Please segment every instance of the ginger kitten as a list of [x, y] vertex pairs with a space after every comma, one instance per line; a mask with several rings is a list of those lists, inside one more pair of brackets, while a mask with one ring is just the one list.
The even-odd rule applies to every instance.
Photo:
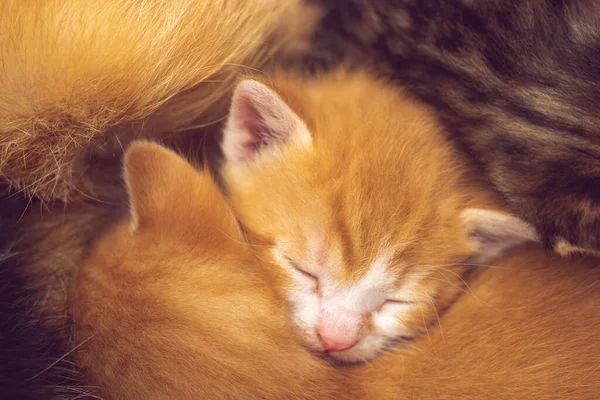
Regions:
[[[104, 399], [282, 399], [313, 398], [334, 399], [333, 394], [348, 386], [337, 374], [333, 380], [332, 373], [297, 344], [287, 324], [283, 303], [274, 291], [269, 277], [255, 267], [253, 257], [227, 205], [207, 172], [197, 171], [183, 159], [171, 151], [152, 143], [142, 142], [133, 145], [125, 158], [125, 175], [131, 206], [129, 215], [104, 235], [92, 250], [75, 284], [72, 303], [75, 326], [75, 360], [82, 369], [86, 385], [96, 388], [96, 394]], [[315, 393], [317, 380], [321, 385]]]
[[364, 73], [338, 71], [318, 78], [304, 78], [282, 74], [266, 82], [250, 79], [240, 82], [233, 97], [222, 146], [225, 157], [222, 174], [230, 201], [248, 236], [267, 262], [275, 261], [285, 279], [283, 291], [295, 324], [307, 347], [339, 361], [352, 362], [370, 360], [395, 341], [411, 339], [424, 334], [463, 289], [464, 275], [472, 264], [485, 263], [506, 249], [537, 238], [534, 230], [519, 219], [497, 211], [493, 195], [480, 188], [475, 177], [446, 140], [438, 122], [427, 109], [396, 89]]
[[294, 340], [282, 301], [276, 290], [284, 276], [276, 264], [258, 263], [244, 240], [216, 186], [205, 172], [197, 172], [175, 153], [150, 143], [133, 144], [125, 161], [131, 210], [118, 225], [107, 231], [90, 253], [74, 289], [73, 307], [76, 335], [75, 361], [83, 368], [85, 381], [94, 395], [104, 399], [311, 399], [374, 400], [429, 399], [595, 399], [600, 388], [600, 342], [594, 340], [600, 333], [600, 295], [594, 286], [600, 279], [597, 259], [582, 259], [565, 266], [568, 261], [535, 247], [503, 260], [494, 268], [481, 268], [481, 273], [469, 280], [467, 290], [439, 320], [440, 329], [432, 329], [400, 352], [389, 352], [368, 365], [345, 369], [319, 362]]

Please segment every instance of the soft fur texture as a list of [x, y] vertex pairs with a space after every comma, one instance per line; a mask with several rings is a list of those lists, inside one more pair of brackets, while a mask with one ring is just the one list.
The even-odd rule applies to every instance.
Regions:
[[3, 190], [0, 206], [0, 241], [3, 256], [0, 260], [1, 310], [4, 320], [0, 327], [0, 349], [7, 372], [0, 381], [0, 392], [11, 398], [73, 398], [85, 391], [77, 381], [77, 370], [71, 362], [71, 322], [66, 311], [69, 289], [89, 246], [123, 210], [124, 194], [120, 170], [123, 147], [135, 137], [148, 136], [178, 146], [196, 162], [218, 155], [218, 122], [226, 116], [228, 99], [236, 76], [241, 72], [262, 67], [285, 47], [286, 51], [302, 44], [315, 14], [295, 0], [283, 1], [120, 0], [94, 1], [26, 0], [0, 2], [0, 180], [10, 182], [11, 189]]
[[410, 345], [410, 349], [398, 354], [385, 355], [363, 370], [369, 383], [369, 391], [378, 399], [496, 399], [500, 400], [523, 399], [594, 400], [600, 388], [600, 345], [595, 338], [599, 335], [600, 318], [597, 311], [600, 303], [597, 286], [600, 281], [599, 259], [585, 258], [570, 260], [533, 248], [508, 256], [489, 267], [480, 269], [481, 275], [470, 281], [465, 293], [440, 320], [439, 326], [431, 330], [429, 335]]
[[506, 249], [536, 238], [535, 231], [524, 222], [495, 210], [500, 204], [478, 184], [478, 178], [446, 139], [438, 122], [428, 109], [397, 90], [363, 72], [349, 73], [341, 70], [310, 80], [289, 74], [271, 75], [268, 85], [252, 80], [242, 81], [235, 92], [223, 142], [224, 161], [223, 176], [228, 196], [250, 239], [265, 260], [275, 261], [287, 279], [284, 292], [289, 307], [301, 335], [310, 349], [328, 354], [338, 360], [353, 362], [371, 359], [395, 341], [425, 334], [427, 329], [452, 302], [463, 287], [462, 275], [474, 264], [486, 263]]
[[570, 262], [532, 247], [493, 266], [476, 268], [458, 302], [423, 336], [367, 365], [344, 369], [318, 361], [295, 342], [276, 286], [286, 284], [277, 265], [256, 259], [213, 181], [206, 172], [196, 170], [173, 152], [151, 143], [133, 144], [124, 165], [131, 199], [131, 214], [107, 232], [91, 252], [75, 287], [73, 307], [77, 342], [76, 359], [83, 368], [87, 382], [97, 388], [94, 394], [106, 399], [366, 399], [513, 399], [517, 398], [594, 400], [600, 388], [600, 344], [594, 339], [600, 332], [599, 297], [595, 285], [600, 279], [597, 259], [583, 259]]
[[[64, 340], [65, 330], [71, 328], [65, 324], [64, 312], [54, 320], [54, 314], [48, 315], [39, 304], [45, 302], [48, 289], [38, 291], [34, 289], [42, 276], [47, 288], [52, 286], [60, 279], [50, 271], [41, 271], [43, 275], [29, 276], [22, 273], [22, 266], [32, 262], [33, 258], [28, 246], [23, 247], [11, 245], [3, 248], [0, 258], [0, 391], [5, 399], [41, 400], [56, 399], [71, 399], [86, 393], [85, 389], [78, 380], [78, 369], [64, 356], [70, 350], [68, 342]], [[14, 195], [10, 198], [0, 201], [0, 226], [14, 228], [23, 211], [19, 196]], [[0, 233], [0, 242], [6, 243], [6, 230]]]
[[80, 398], [86, 393], [85, 385], [79, 381], [78, 367], [72, 363], [72, 325], [67, 308], [69, 290], [89, 246], [102, 232], [104, 227], [122, 214], [124, 200], [116, 198], [108, 204], [89, 200], [72, 206], [67, 210], [56, 206], [49, 210], [36, 200], [30, 202], [18, 194], [7, 191], [6, 196], [0, 202], [0, 242], [2, 246], [2, 256], [0, 260], [0, 315], [0, 357], [2, 361], [0, 369], [0, 391], [6, 399], [23, 399], [56, 400]]
[[311, 62], [330, 64], [341, 57], [360, 63], [366, 62], [377, 71], [406, 85], [418, 96], [435, 107], [455, 141], [472, 155], [518, 215], [536, 226], [547, 245], [563, 253], [600, 249], [600, 115], [598, 111], [599, 86], [600, 2], [592, 0], [543, 1], [484, 0], [382, 1], [344, 0], [326, 1], [314, 0], [328, 11], [314, 40]]
[[125, 174], [130, 197], [131, 211], [129, 217], [108, 232], [93, 250], [78, 279], [73, 297], [77, 362], [82, 367], [86, 382], [98, 388], [97, 394], [105, 399], [305, 399], [309, 398], [332, 399], [344, 388], [342, 381], [297, 345], [287, 326], [282, 300], [271, 290], [273, 283], [269, 276], [255, 267], [253, 257], [232, 214], [208, 173], [195, 171], [191, 165], [174, 153], [152, 143], [139, 143], [132, 146], [125, 161]]
[[1, 2], [0, 7], [0, 167], [0, 176], [14, 187], [47, 200], [57, 198], [64, 200], [85, 196], [102, 196], [102, 191], [96, 192], [87, 184], [90, 154], [112, 155], [135, 136], [150, 135], [155, 138], [172, 134], [178, 130], [213, 123], [224, 117], [223, 105], [236, 74], [247, 68], [260, 68], [285, 45], [287, 51], [301, 44], [304, 34], [310, 30], [314, 14], [294, 0], [277, 1], [227, 0], [104, 0], [98, 1], [24, 0]]
[[[15, 267], [15, 260], [2, 259], [0, 266], [3, 270], [0, 280], [0, 299], [2, 306], [0, 310], [0, 361], [0, 386], [3, 398], [28, 400], [71, 399], [85, 394], [86, 390], [79, 381], [78, 368], [67, 359], [63, 358], [69, 349], [66, 342], [62, 339], [63, 330], [50, 325], [43, 314], [39, 313], [36, 307], [36, 302], [39, 298], [36, 293], [27, 289], [28, 281], [19, 275]], [[2, 255], [7, 258], [12, 255]], [[18, 256], [11, 256], [19, 260]]]

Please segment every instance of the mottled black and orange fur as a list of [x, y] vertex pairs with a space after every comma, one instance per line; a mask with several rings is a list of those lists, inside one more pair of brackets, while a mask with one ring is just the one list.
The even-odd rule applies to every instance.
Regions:
[[529, 0], [525, 1], [485, 0], [372, 1], [354, 0], [325, 1], [315, 0], [310, 2], [323, 6], [327, 13], [315, 38], [309, 62], [313, 67], [334, 64], [340, 60], [369, 64], [376, 71], [410, 87], [414, 94], [434, 107], [451, 133], [452, 138], [477, 162], [514, 211], [537, 227], [549, 247], [565, 252], [564, 241], [589, 249], [600, 250], [600, 113], [597, 108], [600, 94], [600, 2], [592, 0]]

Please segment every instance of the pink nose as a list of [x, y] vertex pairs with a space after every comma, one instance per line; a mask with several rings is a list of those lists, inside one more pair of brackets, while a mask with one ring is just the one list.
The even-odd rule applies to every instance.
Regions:
[[322, 329], [318, 329], [319, 335], [322, 341], [322, 344], [325, 350], [330, 351], [341, 351], [349, 348], [353, 346], [357, 343], [357, 338], [353, 338], [343, 337], [340, 336]]
[[324, 313], [319, 322], [317, 328], [317, 332], [321, 339], [324, 349], [328, 351], [339, 351], [347, 349], [355, 345], [358, 341], [358, 334], [360, 323], [360, 317], [352, 315], [344, 315], [347, 313]]

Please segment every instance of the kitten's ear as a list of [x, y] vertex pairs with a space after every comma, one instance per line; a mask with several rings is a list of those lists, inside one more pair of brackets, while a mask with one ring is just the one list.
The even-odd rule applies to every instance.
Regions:
[[174, 208], [176, 202], [185, 201], [185, 197], [177, 199], [174, 192], [178, 192], [181, 185], [190, 186], [197, 178], [197, 172], [188, 162], [174, 152], [155, 143], [144, 141], [133, 142], [126, 153], [124, 160], [124, 176], [129, 197], [131, 218], [131, 230], [136, 231], [140, 226], [162, 214], [166, 214]]
[[233, 96], [229, 115], [224, 132], [222, 147], [227, 162], [234, 163], [244, 163], [253, 160], [262, 151], [272, 149], [285, 143], [295, 143], [301, 146], [310, 146], [312, 139], [306, 125], [294, 111], [281, 99], [279, 95], [262, 83], [252, 80], [243, 80], [238, 85]]
[[539, 242], [540, 240], [535, 228], [521, 219], [505, 213], [495, 211], [480, 209], [470, 208], [465, 210], [460, 214], [467, 229], [468, 236], [468, 240], [475, 250], [474, 261], [483, 263], [487, 262], [503, 253], [506, 250], [528, 242]]
[[132, 144], [125, 155], [124, 166], [124, 173], [130, 204], [130, 230], [135, 233], [149, 227], [152, 232], [167, 233], [196, 244], [206, 244], [214, 248], [236, 247], [236, 251], [244, 247], [244, 238], [236, 221], [233, 217], [229, 207], [212, 177], [207, 171], [199, 171], [186, 160], [171, 150], [154, 143], [145, 141], [139, 141]]

